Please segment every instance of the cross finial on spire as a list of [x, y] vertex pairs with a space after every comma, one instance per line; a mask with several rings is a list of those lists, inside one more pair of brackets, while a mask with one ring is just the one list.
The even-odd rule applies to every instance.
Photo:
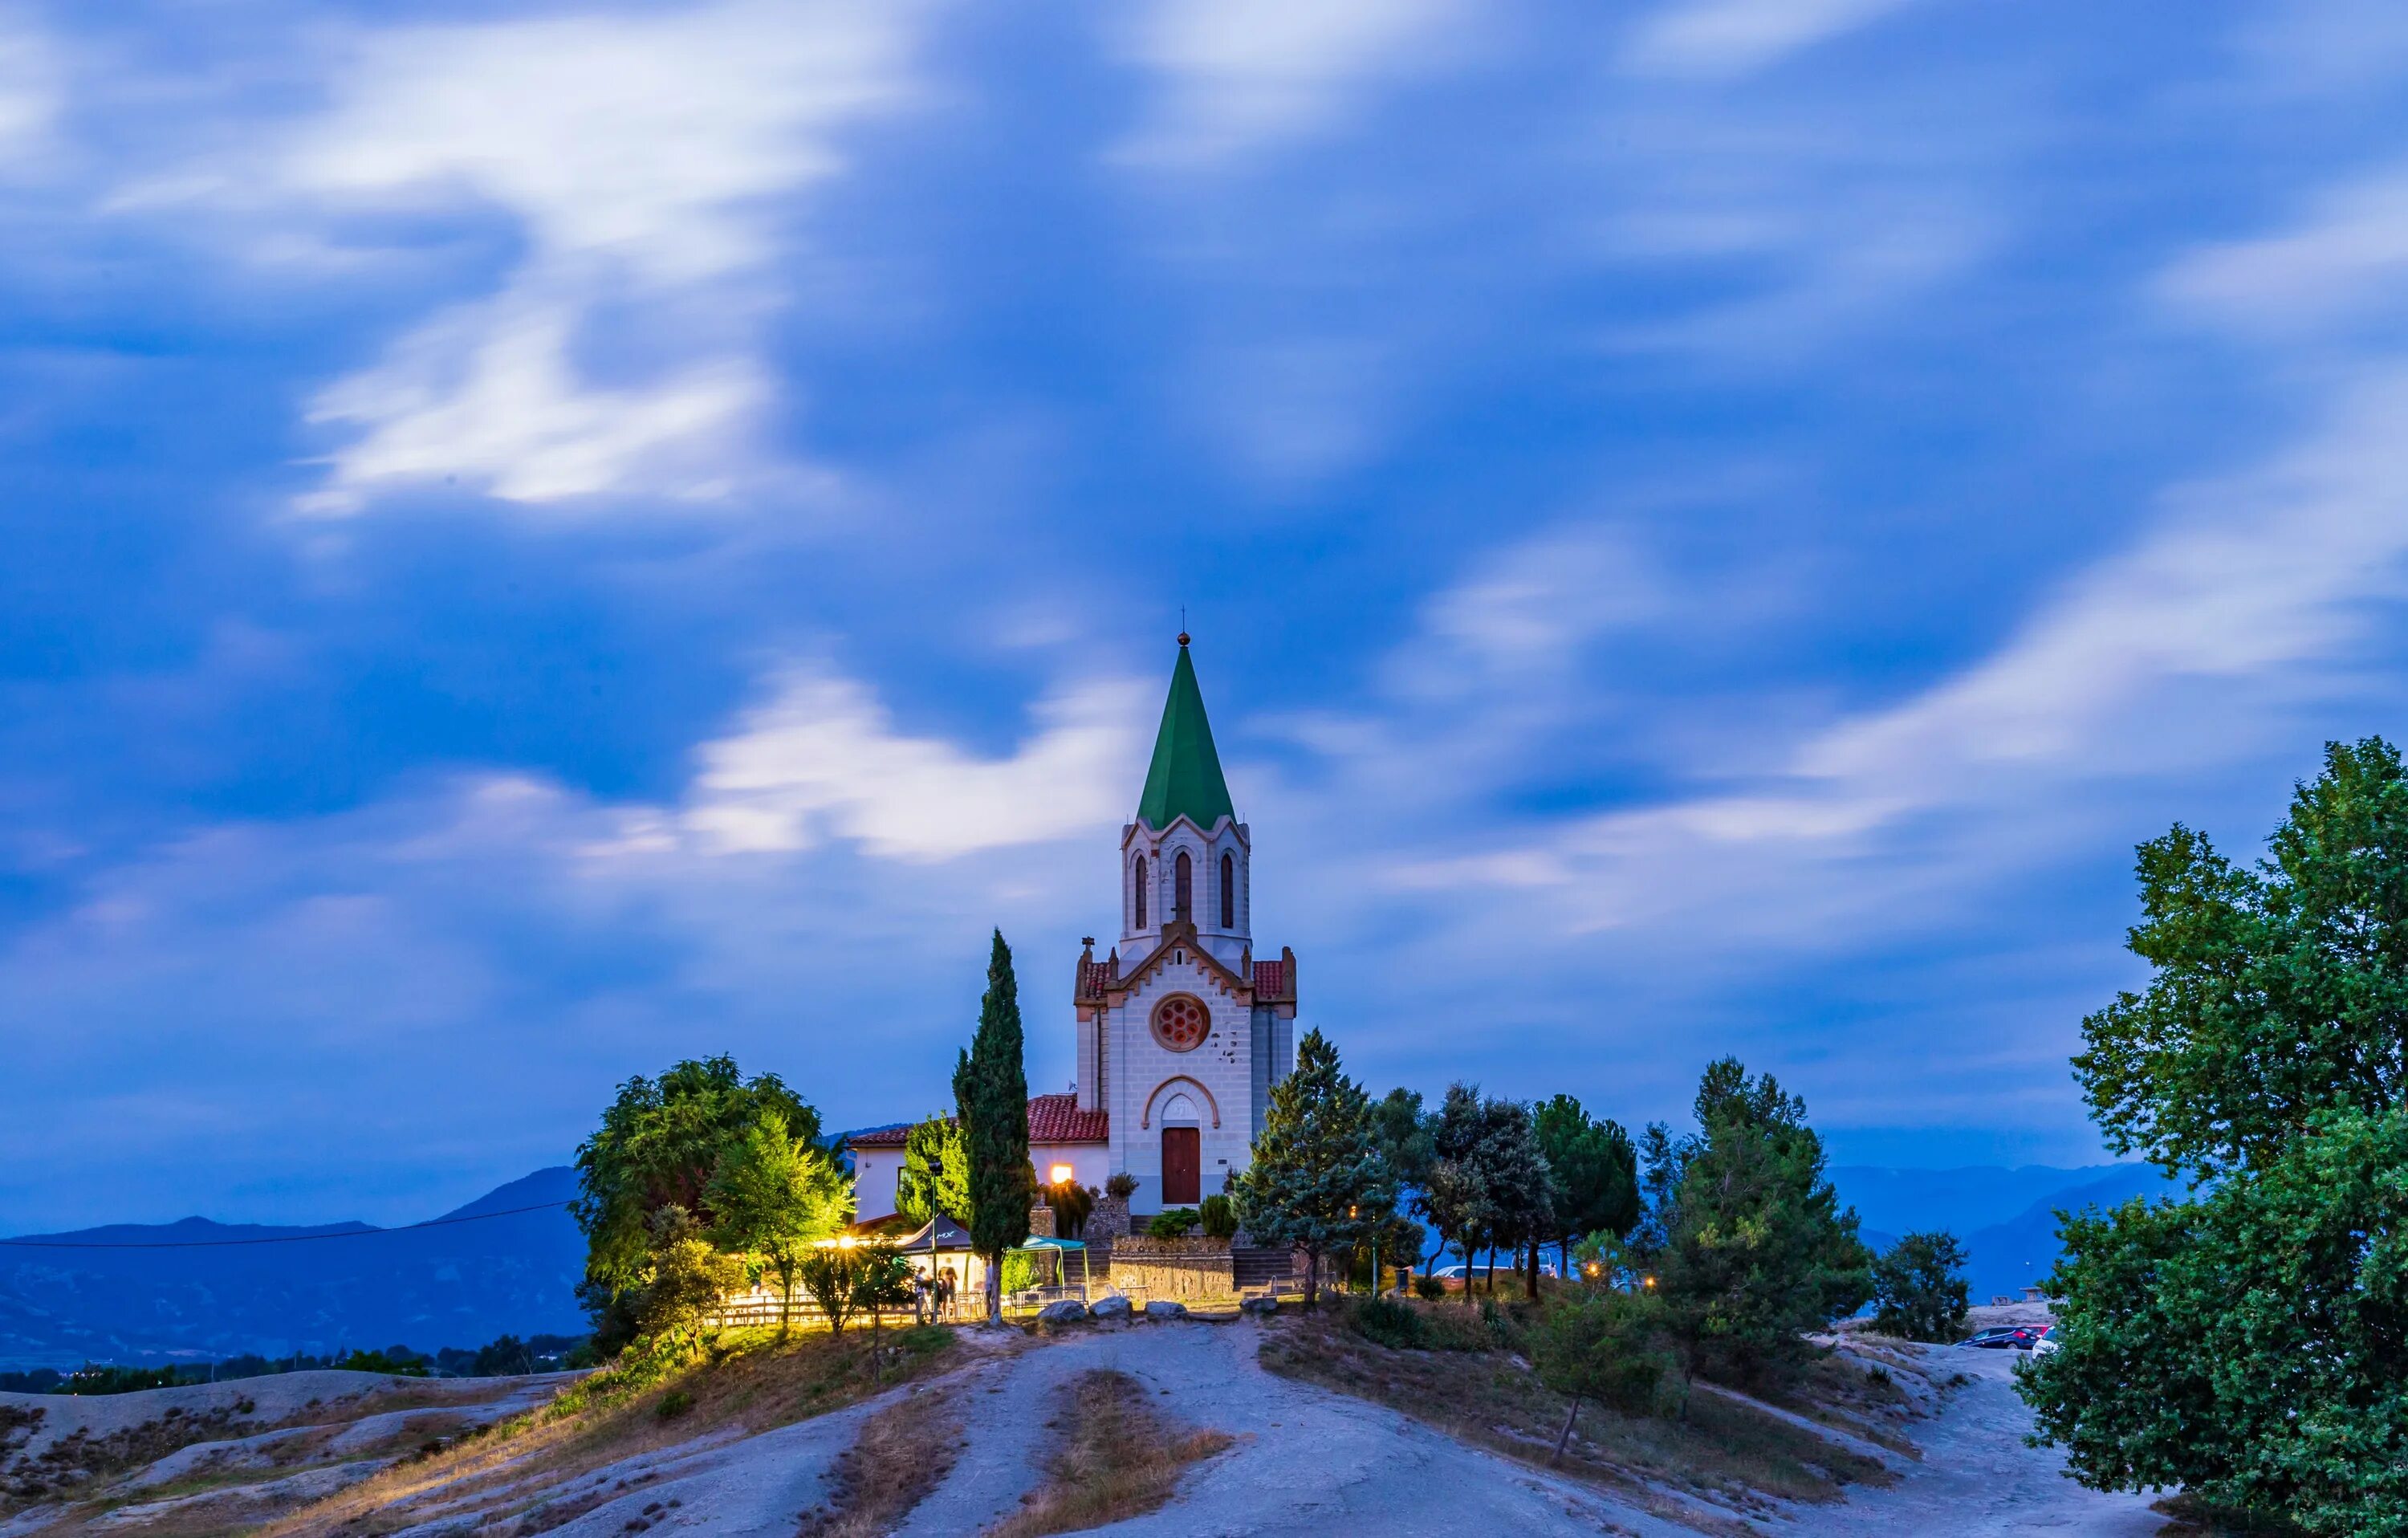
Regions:
[[1187, 631], [1186, 623], [1186, 608], [1182, 603], [1182, 610], [1181, 631], [1177, 638], [1178, 644], [1183, 648], [1190, 644], [1190, 637]]

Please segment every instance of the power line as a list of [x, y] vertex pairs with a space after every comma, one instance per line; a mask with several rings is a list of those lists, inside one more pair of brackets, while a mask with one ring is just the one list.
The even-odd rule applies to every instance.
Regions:
[[388, 1229], [366, 1229], [332, 1233], [294, 1235], [230, 1240], [108, 1243], [13, 1239], [0, 1239], [0, 1246], [61, 1249], [118, 1250], [180, 1249], [243, 1246], [373, 1237], [538, 1212], [564, 1210], [565, 1203], [550, 1202], [474, 1215], [440, 1218]]

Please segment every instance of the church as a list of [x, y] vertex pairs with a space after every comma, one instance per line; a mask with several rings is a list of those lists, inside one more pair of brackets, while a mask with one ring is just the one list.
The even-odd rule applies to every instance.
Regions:
[[[1133, 818], [1121, 832], [1119, 938], [1099, 959], [1090, 937], [1075, 965], [1070, 1002], [1076, 1082], [1070, 1092], [1033, 1096], [1028, 1106], [1031, 1157], [1039, 1182], [1101, 1186], [1115, 1173], [1135, 1178], [1129, 1211], [1138, 1215], [1196, 1204], [1246, 1166], [1274, 1086], [1293, 1067], [1297, 969], [1293, 950], [1257, 960], [1251, 927], [1251, 828], [1238, 819], [1214, 743], [1185, 634], [1182, 635], [1153, 755]], [[856, 1211], [864, 1219], [893, 1213], [906, 1132], [886, 1129], [854, 1136]]]

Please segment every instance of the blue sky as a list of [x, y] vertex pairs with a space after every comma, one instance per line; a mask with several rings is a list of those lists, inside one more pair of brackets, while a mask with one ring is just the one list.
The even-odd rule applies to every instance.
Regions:
[[351, 6], [0, 6], [0, 1231], [104, 1219], [416, 1217], [565, 1155], [624, 1076], [721, 1049], [795, 1081], [841, 1127], [931, 1110], [971, 1022], [991, 924], [1019, 947], [1036, 1085], [1068, 1082], [1068, 965], [1114, 909], [1115, 860], [1184, 609], [1234, 792], [1255, 833], [1257, 946], [1298, 950], [1306, 1009], [1369, 1083], [1576, 1093], [1628, 1123], [1681, 1114], [1702, 1063], [1728, 1051], [1801, 1088], [1842, 1160], [1914, 1164], [2099, 1157], [2065, 1063], [2083, 1013], [2131, 983], [2129, 845], [2180, 817], [2250, 849], [2327, 738], [2399, 732], [2408, 535], [2408, 22], [2396, 5], [1988, 7], [1953, 0], [1678, 0], [1628, 7], [1458, 0], [1137, 0], [1120, 7], [897, 5]]

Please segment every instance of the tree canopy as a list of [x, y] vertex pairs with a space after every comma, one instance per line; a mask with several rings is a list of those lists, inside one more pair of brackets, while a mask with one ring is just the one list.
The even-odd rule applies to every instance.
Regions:
[[1882, 1332], [1912, 1341], [1940, 1343], [1956, 1340], [1967, 1317], [1969, 1304], [1968, 1285], [1962, 1273], [1967, 1258], [1964, 1248], [1952, 1233], [1939, 1231], [1908, 1233], [1874, 1260], [1871, 1270], [1875, 1311], [1874, 1328]]
[[638, 1076], [623, 1085], [597, 1129], [580, 1146], [576, 1157], [580, 1192], [569, 1209], [587, 1236], [589, 1297], [606, 1298], [640, 1279], [652, 1261], [651, 1217], [661, 1208], [678, 1205], [706, 1229], [714, 1221], [707, 1189], [724, 1154], [746, 1135], [763, 1111], [776, 1112], [794, 1139], [816, 1145], [823, 1132], [818, 1113], [772, 1073], [744, 1079], [731, 1056], [680, 1062], [655, 1080]]
[[968, 1149], [960, 1125], [952, 1117], [937, 1114], [910, 1128], [896, 1188], [896, 1212], [916, 1225], [926, 1223], [939, 1214], [966, 1223], [971, 1215]]
[[781, 1283], [781, 1329], [789, 1323], [798, 1265], [810, 1243], [835, 1234], [851, 1216], [853, 1203], [851, 1184], [823, 1149], [791, 1137], [784, 1118], [775, 1108], [764, 1106], [741, 1138], [722, 1156], [707, 1191], [712, 1215], [711, 1238], [724, 1249], [761, 1255], [776, 1272]]
[[1570, 1244], [1588, 1234], [1603, 1232], [1619, 1239], [1627, 1236], [1640, 1215], [1636, 1151], [1627, 1131], [1615, 1121], [1593, 1119], [1576, 1097], [1560, 1093], [1534, 1108], [1534, 1124], [1539, 1144], [1550, 1172], [1552, 1221], [1546, 1237], [1559, 1245], [1561, 1269], [1569, 1275]]
[[1382, 1225], [1392, 1213], [1396, 1187], [1384, 1162], [1368, 1096], [1341, 1071], [1338, 1050], [1315, 1028], [1298, 1042], [1296, 1070], [1274, 1086], [1250, 1165], [1236, 1180], [1234, 1194], [1244, 1226], [1259, 1243], [1303, 1249], [1312, 1262], [1305, 1286], [1307, 1305], [1315, 1301], [1320, 1258], [1333, 1249], [1351, 1247]]
[[2075, 1477], [2104, 1489], [2181, 1485], [2217, 1505], [2282, 1516], [2310, 1534], [2408, 1534], [2408, 781], [2389, 743], [2328, 744], [2322, 774], [2297, 791], [2261, 864], [2238, 867], [2181, 825], [2138, 850], [2143, 916], [2128, 943], [2152, 968], [2148, 985], [2086, 1018], [2075, 1072], [2111, 1145], [2202, 1183], [2191, 1203], [2133, 1203], [2069, 1219], [2052, 1289], [2061, 1297], [2057, 1352], [2018, 1380], [2047, 1437], [2064, 1445]]
[[1788, 1373], [1810, 1355], [1799, 1336], [1863, 1304], [1871, 1295], [1870, 1262], [1854, 1209], [1842, 1210], [1828, 1178], [1821, 1141], [1807, 1123], [1803, 1099], [1785, 1092], [1769, 1072], [1751, 1081], [1738, 1059], [1726, 1057], [1707, 1068], [1693, 1107], [1699, 1133], [1677, 1141], [1651, 1127], [1649, 1186], [1663, 1193], [1661, 1209], [1653, 1215], [1650, 1254], [1672, 1329], [1697, 1368], [1711, 1377], [1745, 1383]]

